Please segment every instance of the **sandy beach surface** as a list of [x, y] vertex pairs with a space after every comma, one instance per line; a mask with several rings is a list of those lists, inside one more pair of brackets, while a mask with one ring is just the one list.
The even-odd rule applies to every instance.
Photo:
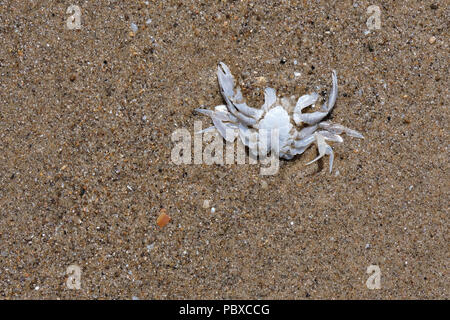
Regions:
[[[449, 299], [449, 102], [449, 10], [443, 1], [69, 1], [0, 1], [0, 299]], [[360, 140], [343, 135], [344, 143], [332, 145], [336, 155], [332, 174], [328, 173], [328, 157], [306, 167], [318, 155], [316, 145], [291, 161], [281, 160], [277, 175], [260, 176], [260, 164], [177, 164], [171, 162], [172, 132], [183, 127], [193, 134], [195, 121], [202, 121], [203, 129], [211, 125], [210, 119], [193, 110], [199, 107], [210, 108], [223, 103], [216, 77], [217, 62], [224, 61], [236, 77], [249, 104], [258, 108], [264, 101], [264, 87], [271, 86], [282, 96], [299, 95], [316, 91], [324, 98], [329, 95], [332, 69], [338, 71], [339, 95], [329, 120], [362, 132], [366, 139]], [[367, 270], [370, 265], [379, 267], [380, 289], [370, 289]], [[80, 28], [66, 22], [76, 11], [66, 13], [70, 5], [80, 6]], [[172, 218], [164, 228], [156, 223], [162, 210]], [[68, 266], [76, 266], [80, 273], [67, 274]], [[379, 30], [371, 23], [379, 11]], [[366, 12], [372, 4], [380, 10]]]

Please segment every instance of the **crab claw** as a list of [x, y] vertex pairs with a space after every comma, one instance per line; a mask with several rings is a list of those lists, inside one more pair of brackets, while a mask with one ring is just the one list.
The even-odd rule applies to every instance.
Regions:
[[261, 118], [264, 111], [259, 109], [255, 109], [248, 106], [245, 102], [242, 95], [241, 90], [239, 86], [235, 86], [235, 81], [232, 75], [230, 70], [226, 64], [220, 62], [218, 66], [217, 75], [222, 94], [227, 104], [229, 111], [242, 122], [246, 125], [252, 126], [256, 125], [258, 120]]
[[294, 122], [298, 125], [300, 125], [302, 121], [302, 115], [301, 111], [305, 108], [309, 106], [314, 104], [317, 100], [319, 95], [316, 93], [315, 93], [308, 95], [304, 95], [299, 98], [296, 104], [293, 115]]
[[294, 113], [294, 121], [298, 122], [302, 122], [311, 125], [318, 124], [321, 120], [327, 116], [334, 106], [337, 96], [338, 90], [336, 70], [332, 70], [332, 88], [329, 97], [328, 101], [322, 106], [320, 111], [309, 113], [301, 114], [301, 107], [297, 109], [297, 105], [296, 107], [297, 113], [297, 117]]
[[233, 97], [234, 93], [234, 78], [230, 70], [227, 65], [221, 62], [219, 62], [217, 73], [218, 79], [222, 94], [228, 105], [228, 103], [230, 98]]

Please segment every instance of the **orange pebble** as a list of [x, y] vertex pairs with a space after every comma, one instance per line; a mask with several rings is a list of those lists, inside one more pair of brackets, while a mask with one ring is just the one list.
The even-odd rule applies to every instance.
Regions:
[[166, 214], [166, 210], [164, 209], [162, 209], [160, 214], [158, 218], [157, 219], [157, 225], [162, 228], [163, 227], [167, 225], [170, 221], [171, 220], [170, 216]]

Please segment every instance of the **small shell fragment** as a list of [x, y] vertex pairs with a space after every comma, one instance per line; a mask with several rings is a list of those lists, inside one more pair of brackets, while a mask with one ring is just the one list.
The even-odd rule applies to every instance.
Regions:
[[161, 209], [159, 217], [157, 219], [157, 225], [162, 228], [163, 227], [167, 225], [170, 221], [171, 219], [169, 215], [167, 214], [165, 209]]
[[203, 204], [203, 208], [206, 209], [210, 207], [210, 200], [206, 199], [207, 200], [204, 200]]

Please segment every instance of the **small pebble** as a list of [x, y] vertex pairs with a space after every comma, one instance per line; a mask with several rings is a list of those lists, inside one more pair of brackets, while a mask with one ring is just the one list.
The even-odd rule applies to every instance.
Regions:
[[204, 200], [203, 204], [203, 208], [205, 208], [206, 209], [210, 207], [210, 200]]
[[171, 219], [169, 215], [168, 216], [165, 209], [161, 209], [159, 217], [157, 219], [157, 225], [162, 228], [163, 227], [167, 225], [170, 221]]
[[301, 76], [301, 73], [299, 72], [294, 72], [294, 76], [297, 77]]
[[433, 36], [429, 38], [429, 42], [430, 44], [434, 44], [436, 42], [436, 38], [437, 37]]
[[369, 243], [368, 242], [365, 246], [365, 249], [369, 249], [371, 247]]
[[131, 30], [135, 33], [138, 31], [138, 27], [135, 23], [131, 23], [130, 28], [131, 26]]
[[146, 246], [149, 253], [151, 250], [153, 250], [153, 249], [155, 245], [155, 243], [153, 243], [151, 244]]
[[267, 83], [267, 79], [265, 77], [261, 76], [262, 77], [257, 77], [256, 79], [256, 83], [260, 85], [265, 85]]
[[213, 206], [211, 209], [211, 213], [215, 213], [216, 210]]

